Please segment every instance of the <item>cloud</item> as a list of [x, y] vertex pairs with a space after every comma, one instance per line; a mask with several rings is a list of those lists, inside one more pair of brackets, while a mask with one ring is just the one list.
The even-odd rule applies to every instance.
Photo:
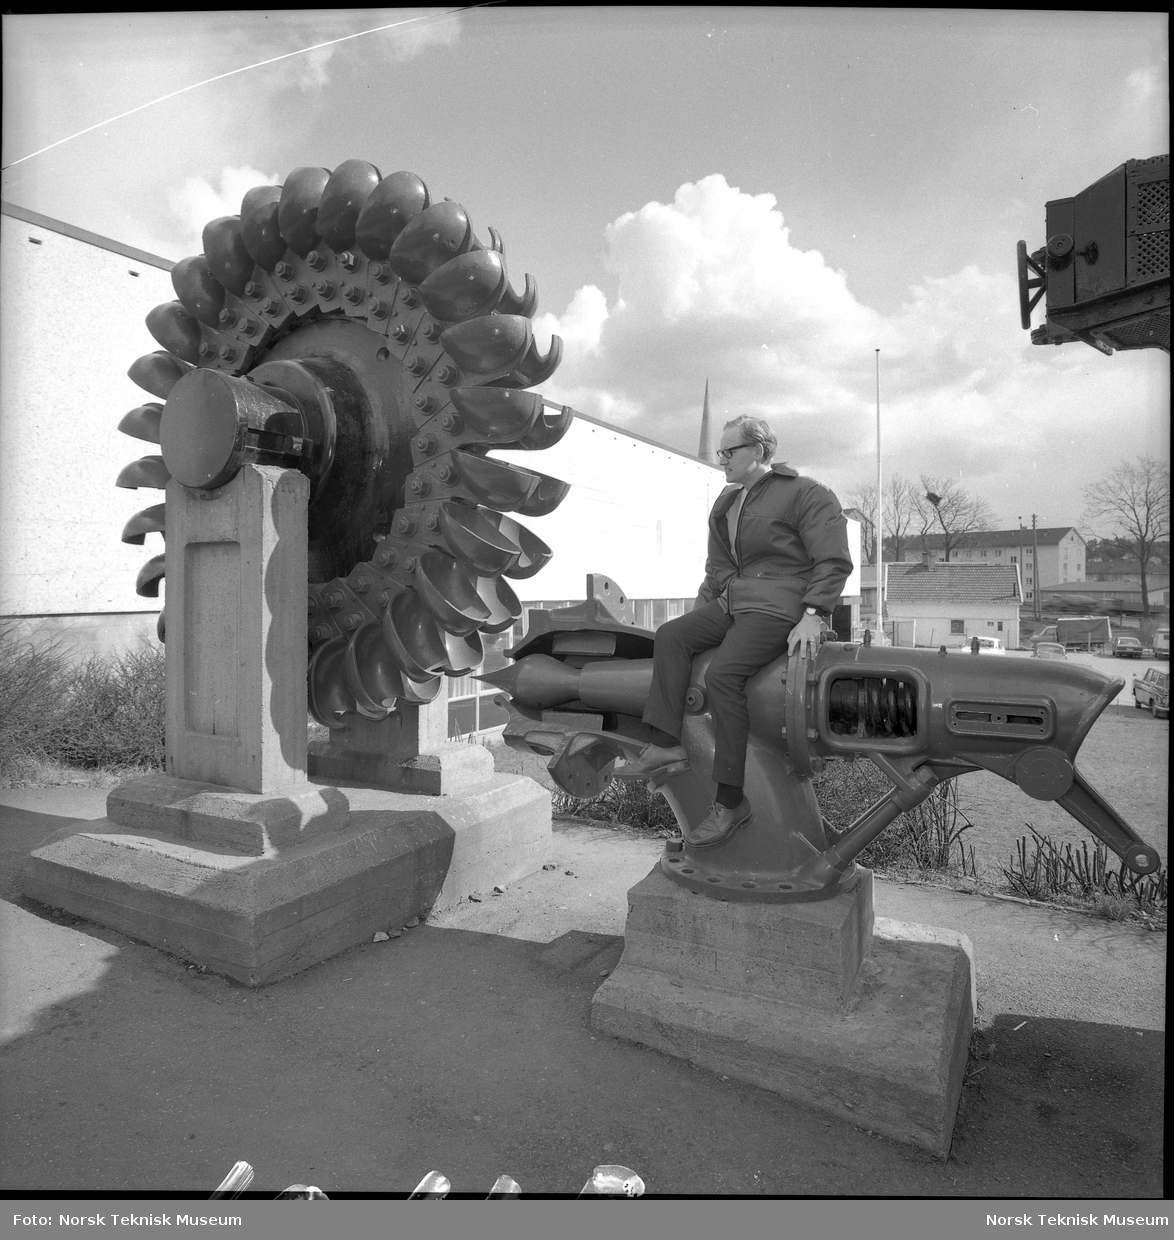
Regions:
[[770, 419], [780, 439], [780, 457], [802, 464], [829, 484], [848, 490], [875, 472], [877, 352], [880, 348], [885, 471], [956, 476], [1007, 516], [1052, 486], [1056, 522], [1078, 518], [1080, 485], [1102, 468], [1104, 426], [1117, 422], [1122, 455], [1160, 411], [1133, 400], [1126, 376], [1156, 362], [1133, 355], [1114, 359], [1116, 373], [1087, 348], [1033, 348], [1018, 323], [1018, 292], [1012, 272], [990, 273], [971, 263], [950, 275], [926, 277], [909, 287], [898, 312], [883, 316], [855, 298], [846, 273], [833, 269], [819, 252], [796, 245], [774, 195], [745, 193], [717, 174], [680, 187], [670, 203], [652, 202], [617, 219], [605, 231], [606, 259], [618, 285], [610, 303], [595, 285], [579, 288], [563, 316], [543, 315], [534, 325], [542, 347], [553, 333], [564, 339], [564, 362], [545, 389], [552, 398], [687, 452], [697, 449], [702, 394], [708, 378], [713, 416], [719, 423], [748, 411]]
[[451, 47], [459, 41], [462, 27], [460, 15], [447, 10], [421, 11], [406, 9], [358, 9], [350, 10], [315, 10], [282, 14], [281, 22], [270, 21], [268, 14], [258, 13], [245, 23], [248, 34], [265, 33], [264, 46], [241, 40], [240, 21], [236, 22], [236, 42], [245, 63], [284, 55], [289, 57], [266, 67], [270, 87], [293, 86], [308, 94], [318, 92], [330, 84], [340, 61], [369, 65], [406, 62], [435, 47]]
[[188, 246], [184, 253], [199, 252], [202, 247], [202, 231], [212, 219], [239, 214], [242, 199], [247, 190], [263, 184], [281, 184], [281, 175], [262, 172], [250, 167], [224, 167], [220, 173], [219, 188], [214, 188], [205, 177], [187, 177], [178, 188], [169, 189], [167, 193], [168, 204], [173, 215], [183, 223], [188, 231]]

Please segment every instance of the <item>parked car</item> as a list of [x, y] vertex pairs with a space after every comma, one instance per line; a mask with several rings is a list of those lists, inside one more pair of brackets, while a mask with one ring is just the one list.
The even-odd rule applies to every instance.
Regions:
[[1143, 647], [1141, 642], [1138, 638], [1130, 636], [1117, 636], [1111, 642], [1113, 657], [1141, 658], [1143, 654]]
[[1153, 644], [1154, 657], [1169, 660], [1170, 656], [1170, 630], [1168, 628], [1157, 630], [1154, 637]]
[[1041, 643], [1056, 643], [1058, 639], [1058, 631], [1056, 625], [1051, 625], [1043, 628], [1027, 639], [1032, 648]]
[[1142, 709], [1148, 708], [1155, 718], [1169, 717], [1169, 684], [1170, 672], [1151, 667], [1141, 679], [1134, 678], [1132, 689], [1135, 707]]
[[1065, 648], [1061, 644], [1053, 642], [1041, 642], [1036, 644], [1032, 657], [1036, 658], [1054, 660], [1066, 660]]

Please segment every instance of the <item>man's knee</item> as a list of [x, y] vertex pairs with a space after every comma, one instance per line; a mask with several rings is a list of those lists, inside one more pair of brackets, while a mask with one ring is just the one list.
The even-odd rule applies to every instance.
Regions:
[[747, 680], [753, 672], [732, 666], [714, 658], [706, 670], [704, 679], [707, 692], [710, 697], [726, 698], [743, 694]]

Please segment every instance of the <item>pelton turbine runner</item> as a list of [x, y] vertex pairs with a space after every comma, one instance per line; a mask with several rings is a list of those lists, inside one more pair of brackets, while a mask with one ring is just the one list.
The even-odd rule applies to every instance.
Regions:
[[[559, 337], [542, 358], [531, 330], [538, 295], [530, 274], [520, 295], [509, 284], [502, 241], [493, 228], [486, 246], [458, 202], [434, 199], [421, 178], [402, 170], [385, 177], [372, 164], [352, 159], [334, 169], [298, 167], [281, 186], [261, 185], [244, 194], [240, 215], [215, 219], [203, 230], [203, 253], [178, 262], [171, 273], [177, 299], [149, 312], [146, 326], [163, 350], [137, 359], [128, 375], [157, 400], [129, 411], [119, 426], [125, 434], [160, 445], [161, 455], [144, 456], [121, 471], [117, 486], [164, 488], [170, 478], [203, 492], [225, 485], [246, 461], [296, 467], [309, 477], [309, 702], [314, 717], [331, 729], [345, 726], [348, 717], [386, 718], [399, 700], [422, 705], [437, 696], [441, 674], [462, 675], [481, 665], [483, 633], [503, 632], [519, 618], [522, 607], [506, 579], [530, 578], [548, 561], [551, 549], [506, 512], [539, 517], [558, 507], [569, 487], [557, 479], [488, 458], [490, 447], [541, 451], [560, 440], [574, 415], [527, 390], [551, 376], [562, 357]], [[123, 531], [123, 541], [141, 544], [148, 532], [164, 533], [164, 504], [136, 513]], [[145, 563], [136, 583], [139, 595], [157, 597], [164, 555]]]

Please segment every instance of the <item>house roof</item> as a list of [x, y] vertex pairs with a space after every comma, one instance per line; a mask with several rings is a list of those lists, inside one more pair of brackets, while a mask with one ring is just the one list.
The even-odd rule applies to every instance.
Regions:
[[1016, 566], [1007, 566], [951, 563], [928, 566], [921, 564], [893, 563], [886, 566], [887, 602], [983, 603], [1020, 601], [1018, 572]]
[[108, 251], [169, 271], [176, 265], [173, 261], [124, 244], [11, 203], [4, 200], [0, 205], [0, 213]]
[[[952, 549], [1000, 546], [1007, 547], [1031, 546], [1034, 540], [1041, 545], [1057, 544], [1070, 533], [1076, 533], [1083, 543], [1083, 538], [1074, 526], [1037, 528], [1033, 533], [1030, 527], [1000, 530], [980, 531], [971, 531], [957, 536], [952, 542]], [[923, 536], [918, 535], [906, 540], [907, 544], [924, 545], [926, 549], [941, 550], [945, 544], [944, 534], [927, 534]]]

